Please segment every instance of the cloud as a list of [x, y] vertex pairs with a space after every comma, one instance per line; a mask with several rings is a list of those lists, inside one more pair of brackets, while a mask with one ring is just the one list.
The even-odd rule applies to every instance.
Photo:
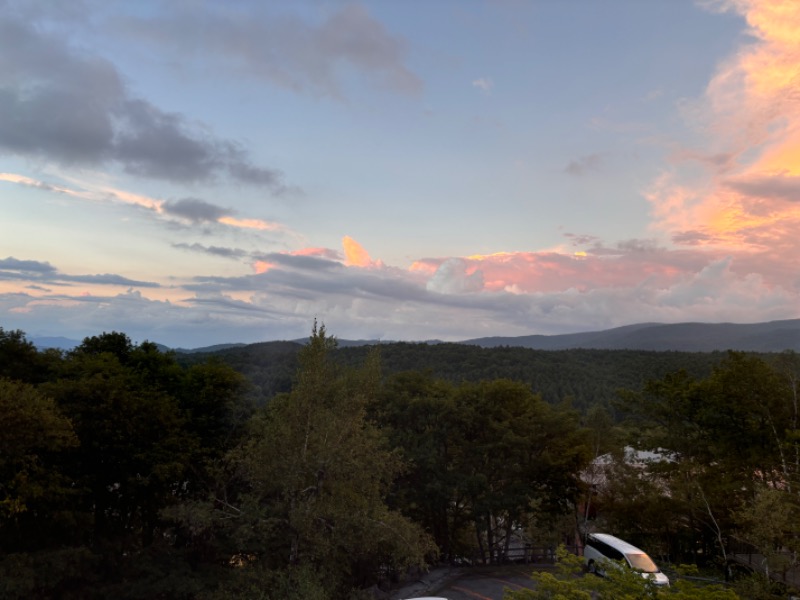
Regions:
[[248, 255], [249, 253], [243, 249], [212, 246], [206, 246], [196, 243], [191, 244], [181, 243], [174, 243], [171, 247], [195, 252], [235, 259], [242, 258]]
[[0, 271], [23, 273], [32, 273], [41, 275], [45, 274], [54, 274], [58, 271], [48, 262], [44, 262], [29, 260], [19, 260], [13, 257], [8, 257], [4, 259], [0, 259]]
[[61, 274], [58, 278], [63, 281], [99, 285], [111, 285], [129, 287], [157, 288], [162, 286], [155, 282], [139, 281], [130, 279], [119, 275], [113, 274], [78, 275], [74, 276]]
[[341, 263], [337, 257], [326, 256], [314, 254], [315, 255], [291, 252], [285, 252], [281, 253], [271, 253], [255, 255], [258, 260], [269, 264], [273, 266], [281, 266], [304, 271], [310, 270], [313, 271], [327, 271], [341, 267]]
[[725, 182], [727, 186], [745, 196], [774, 200], [778, 200], [795, 203], [800, 202], [800, 175], [790, 175], [781, 173], [773, 175], [756, 175], [748, 177], [742, 177], [729, 179]]
[[483, 273], [479, 270], [470, 270], [468, 261], [456, 258], [451, 258], [446, 260], [438, 267], [433, 275], [427, 282], [427, 290], [444, 294], [458, 294], [483, 291], [484, 285]]
[[485, 93], [489, 93], [494, 86], [492, 80], [488, 78], [479, 78], [472, 81], [472, 86], [480, 89]]
[[[775, 283], [777, 275], [752, 270], [756, 265], [746, 263], [747, 256], [728, 255], [710, 256], [708, 250], [668, 250], [645, 240], [633, 240], [609, 247], [599, 244], [581, 259], [556, 253], [503, 253], [473, 257], [425, 259], [435, 270], [405, 270], [384, 266], [346, 266], [331, 250], [309, 254], [270, 253], [257, 256], [272, 266], [264, 272], [238, 276], [199, 276], [187, 282], [174, 281], [170, 301], [146, 298], [147, 288], [111, 295], [72, 296], [32, 289], [26, 294], [0, 294], [0, 309], [6, 317], [4, 326], [77, 338], [111, 328], [124, 330], [135, 339], [151, 339], [172, 345], [195, 346], [234, 341], [250, 342], [305, 337], [315, 315], [339, 337], [420, 340], [435, 338], [457, 340], [488, 335], [515, 335], [595, 330], [635, 322], [683, 322], [688, 320], [744, 322], [796, 318], [800, 283], [795, 275], [794, 288]], [[47, 263], [34, 263], [27, 268], [47, 271]]]
[[286, 233], [291, 233], [282, 223], [252, 218], [237, 218], [233, 209], [222, 207], [198, 198], [185, 198], [176, 200], [164, 201], [93, 183], [83, 183], [84, 189], [73, 189], [65, 186], [55, 185], [32, 179], [28, 177], [9, 173], [0, 173], [0, 181], [6, 181], [43, 190], [67, 195], [85, 200], [99, 202], [114, 201], [146, 209], [158, 218], [171, 217], [197, 225], [217, 224], [238, 229], [250, 229]]
[[162, 211], [169, 215], [174, 215], [188, 220], [194, 223], [198, 223], [215, 222], [231, 212], [230, 209], [226, 209], [196, 198], [185, 198], [177, 200], [164, 202], [161, 206]]
[[252, 229], [264, 231], [284, 231], [285, 227], [278, 223], [257, 219], [240, 219], [229, 216], [225, 216], [218, 219], [218, 223], [241, 229]]
[[226, 5], [226, 11], [219, 10], [211, 3], [201, 12], [179, 4], [168, 5], [174, 12], [170, 17], [146, 18], [130, 18], [116, 25], [120, 32], [177, 52], [189, 61], [198, 56], [216, 65], [220, 72], [236, 71], [297, 92], [341, 97], [345, 74], [356, 73], [372, 84], [402, 93], [415, 94], [421, 91], [423, 83], [404, 63], [406, 48], [403, 40], [393, 35], [360, 4], [346, 4], [328, 15], [320, 23], [310, 23], [288, 14], [266, 13], [267, 7], [256, 11], [250, 4], [243, 11]]
[[570, 162], [563, 170], [568, 174], [574, 176], [581, 176], [598, 168], [602, 161], [600, 154], [590, 154], [579, 158]]
[[702, 98], [684, 104], [684, 116], [705, 146], [697, 148], [680, 148], [671, 154], [678, 161], [672, 169], [663, 173], [645, 193], [653, 206], [654, 229], [665, 233], [676, 243], [732, 252], [739, 256], [736, 264], [742, 264], [746, 253], [763, 261], [785, 263], [800, 252], [800, 238], [795, 234], [800, 226], [800, 205], [798, 198], [800, 175], [800, 4], [791, 0], [737, 0], [713, 4], [716, 9], [737, 12], [746, 20], [750, 37], [737, 51], [719, 65]]
[[243, 183], [261, 185], [278, 194], [285, 190], [280, 171], [252, 165], [245, 148], [238, 142], [217, 137], [178, 113], [167, 112], [142, 99], [132, 95], [114, 65], [106, 60], [78, 50], [49, 30], [13, 17], [10, 10], [0, 17], [0, 114], [15, 116], [0, 120], [0, 153], [47, 160], [68, 167], [97, 167], [115, 163], [130, 174], [181, 183], [212, 182], [222, 176]]
[[376, 262], [372, 260], [366, 250], [355, 240], [348, 236], [344, 236], [342, 241], [345, 257], [345, 264], [355, 266], [362, 267], [379, 266], [380, 262]]
[[76, 194], [72, 190], [63, 187], [57, 186], [25, 176], [11, 173], [0, 173], [0, 181], [4, 181], [21, 185], [27, 187], [71, 195]]
[[159, 288], [159, 283], [133, 280], [116, 274], [104, 274], [72, 275], [61, 273], [48, 262], [44, 262], [29, 260], [20, 260], [13, 257], [8, 257], [0, 260], [0, 280], [12, 280], [27, 281], [39, 283], [45, 282], [51, 285], [62, 285], [74, 283], [81, 283], [97, 285], [112, 285], [130, 287]]

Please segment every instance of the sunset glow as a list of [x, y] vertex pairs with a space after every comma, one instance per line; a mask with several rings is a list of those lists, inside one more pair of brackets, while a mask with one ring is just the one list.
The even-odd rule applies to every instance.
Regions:
[[352, 266], [367, 267], [371, 265], [372, 261], [369, 255], [360, 244], [350, 237], [345, 235], [342, 241], [345, 257], [345, 264]]

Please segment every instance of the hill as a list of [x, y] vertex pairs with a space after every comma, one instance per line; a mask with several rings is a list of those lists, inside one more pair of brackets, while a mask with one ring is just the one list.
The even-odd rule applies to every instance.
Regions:
[[800, 319], [751, 324], [710, 323], [690, 323], [668, 324], [645, 323], [592, 332], [556, 335], [535, 335], [512, 337], [489, 337], [467, 340], [461, 343], [489, 348], [503, 346], [520, 347], [542, 350], [593, 349], [704, 352], [732, 350], [755, 352], [778, 352], [786, 350], [800, 351]]
[[[482, 348], [476, 345], [449, 343], [417, 343], [396, 342], [377, 345], [341, 345], [333, 354], [334, 358], [344, 364], [353, 366], [362, 365], [368, 352], [378, 347], [385, 376], [406, 371], [428, 372], [434, 377], [454, 382], [488, 380], [502, 378], [526, 382], [549, 403], [556, 403], [569, 398], [575, 407], [583, 410], [595, 404], [611, 406], [619, 388], [638, 389], [649, 379], [659, 379], [668, 373], [683, 369], [698, 378], [706, 377], [725, 355], [721, 352], [707, 352], [703, 353], [584, 349], [546, 351], [517, 347]], [[205, 353], [177, 354], [178, 363], [190, 364], [212, 359], [222, 360], [241, 373], [253, 384], [253, 392], [258, 402], [266, 402], [276, 394], [290, 391], [298, 366], [297, 355], [303, 344], [295, 342], [267, 342]]]

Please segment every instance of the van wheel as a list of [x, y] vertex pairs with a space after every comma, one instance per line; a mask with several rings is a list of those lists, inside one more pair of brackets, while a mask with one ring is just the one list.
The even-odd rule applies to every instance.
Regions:
[[594, 561], [590, 560], [588, 564], [588, 572], [593, 574], [597, 574], [596, 565]]

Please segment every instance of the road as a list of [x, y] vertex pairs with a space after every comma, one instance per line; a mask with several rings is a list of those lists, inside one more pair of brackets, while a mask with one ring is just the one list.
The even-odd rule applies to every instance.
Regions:
[[434, 594], [451, 600], [502, 600], [505, 589], [517, 590], [524, 588], [533, 589], [533, 582], [530, 577], [534, 567], [528, 566], [521, 566], [498, 567], [493, 569], [478, 569], [466, 571], [457, 578], [448, 582], [442, 587]]

